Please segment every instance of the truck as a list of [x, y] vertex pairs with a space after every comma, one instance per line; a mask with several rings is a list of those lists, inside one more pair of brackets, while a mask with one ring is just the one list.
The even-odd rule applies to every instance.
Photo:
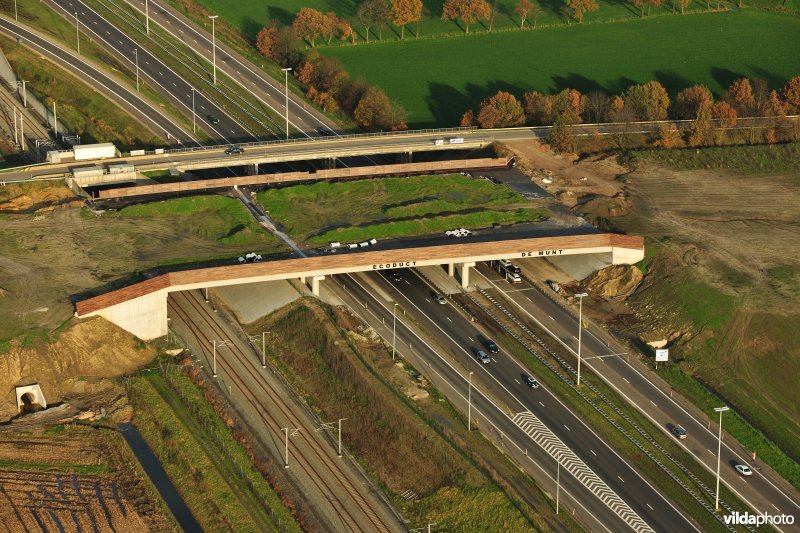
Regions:
[[434, 139], [434, 145], [437, 146], [443, 146], [444, 144], [444, 139]]
[[464, 139], [459, 137], [460, 138], [453, 138], [449, 139], [449, 143], [452, 144], [462, 144], [464, 143]]
[[503, 275], [508, 282], [514, 284], [522, 283], [521, 269], [508, 260], [502, 259], [503, 260], [492, 261], [491, 265], [499, 274]]
[[72, 177], [76, 179], [81, 179], [101, 177], [103, 176], [103, 168], [99, 166], [87, 166], [83, 167], [77, 167], [71, 169]]
[[114, 158], [119, 157], [120, 153], [119, 152], [113, 143], [100, 143], [98, 144], [77, 145], [73, 147], [74, 157], [75, 161], [98, 159]]

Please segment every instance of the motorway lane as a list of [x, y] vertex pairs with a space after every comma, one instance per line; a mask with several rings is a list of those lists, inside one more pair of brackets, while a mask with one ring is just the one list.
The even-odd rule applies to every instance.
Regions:
[[190, 133], [186, 131], [171, 118], [132, 89], [125, 83], [115, 79], [81, 57], [74, 54], [59, 43], [54, 43], [35, 31], [0, 14], [0, 31], [14, 39], [20, 39], [21, 43], [82, 80], [107, 97], [163, 137], [165, 143], [175, 142], [188, 146], [197, 145], [196, 138]]
[[[129, 37], [91, 8], [79, 0], [48, 0], [65, 19], [74, 21], [76, 11], [82, 32], [89, 35], [102, 46], [128, 64], [131, 69], [135, 69], [135, 60], [134, 49], [138, 49], [138, 59], [140, 74], [158, 92], [177, 107], [185, 116], [192, 117], [192, 86], [175, 73], [159, 59], [150, 53], [144, 45]], [[231, 143], [257, 140], [253, 134], [237, 122], [232, 119], [220, 108], [204, 96], [202, 92], [195, 91], [195, 108], [198, 126], [223, 142]], [[209, 115], [216, 117], [219, 123], [215, 124], [209, 119]]]
[[[638, 369], [621, 355], [622, 348], [593, 325], [582, 336], [582, 363], [604, 379], [660, 428], [668, 433], [667, 424], [681, 425], [687, 432], [687, 439], [678, 442], [710, 471], [716, 474], [716, 452], [718, 441], [716, 430], [709, 428], [708, 419], [693, 414], [676, 400], [667, 395], [647, 377], [648, 369]], [[723, 440], [721, 475], [723, 482], [758, 512], [785, 513], [800, 517], [800, 497], [795, 489], [766, 467], [746, 479], [734, 471], [731, 460], [753, 466], [748, 459], [750, 455], [732, 436], [725, 434]], [[577, 341], [574, 335], [578, 327], [577, 318], [526, 280], [509, 291], [508, 285], [485, 264], [480, 264], [477, 270], [484, 279], [491, 280], [517, 308], [512, 311], [538, 323], [576, 355]]]
[[[472, 418], [478, 428], [495, 428], [494, 434], [483, 431], [489, 439], [496, 442], [498, 432], [504, 435], [505, 453], [511, 456], [552, 495], [556, 493], [556, 466], [554, 458], [530, 441], [530, 437], [513, 423], [506, 410], [491, 400], [478, 385], [474, 383], [472, 391]], [[405, 317], [398, 314], [396, 325], [396, 351], [423, 373], [432, 384], [463, 412], [467, 412], [467, 376], [442, 357], [428, 341], [417, 334], [416, 329]], [[369, 324], [389, 343], [392, 338], [392, 311], [380, 300], [375, 297], [373, 290], [365, 287], [357, 276], [345, 275], [335, 275], [321, 285], [323, 291], [330, 290], [350, 306], [353, 311]], [[592, 530], [614, 532], [630, 529], [619, 517], [576, 479], [562, 470], [560, 480], [562, 506], [567, 500], [577, 512], [577, 518]]]
[[431, 287], [411, 271], [404, 271], [402, 282], [390, 282], [385, 277], [381, 285], [405, 307], [423, 327], [432, 332], [440, 332], [446, 337], [446, 341], [437, 335], [453, 354], [468, 367], [488, 372], [495, 380], [485, 380], [495, 398], [504, 398], [508, 405], [518, 404], [514, 409], [518, 411], [529, 410], [541, 420], [647, 522], [658, 531], [678, 530], [685, 531], [692, 528], [691, 522], [665, 499], [623, 459], [607, 445], [572, 412], [543, 386], [536, 390], [531, 390], [520, 381], [524, 368], [501, 348], [500, 353], [492, 356], [492, 363], [488, 365], [479, 364], [470, 352], [480, 349], [485, 350], [479, 340], [480, 331], [451, 306], [434, 304], [430, 298]]

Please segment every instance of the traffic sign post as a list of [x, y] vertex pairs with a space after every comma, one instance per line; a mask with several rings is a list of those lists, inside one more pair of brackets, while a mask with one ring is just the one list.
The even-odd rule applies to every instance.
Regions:
[[669, 350], [667, 349], [657, 349], [655, 354], [656, 370], [658, 367], [658, 363], [661, 362], [667, 362], [669, 358]]

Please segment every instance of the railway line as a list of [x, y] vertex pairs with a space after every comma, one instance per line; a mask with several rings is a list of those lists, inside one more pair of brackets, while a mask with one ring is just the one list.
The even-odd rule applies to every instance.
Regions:
[[[331, 451], [321, 437], [311, 437], [317, 433], [301, 430], [298, 435], [302, 445], [294, 446], [293, 462], [322, 496], [327, 499], [349, 531], [394, 531], [392, 527], [370, 504], [353, 483], [337, 458], [331, 457]], [[218, 357], [217, 364], [218, 370], [225, 374], [228, 380], [242, 392], [241, 396], [257, 414], [258, 419], [276, 435], [286, 423], [278, 419], [283, 418], [288, 421], [297, 419], [289, 405], [272, 389], [267, 385], [254, 367], [254, 361], [236, 342], [224, 348], [233, 358]], [[210, 345], [214, 337], [226, 338], [230, 336], [194, 292], [181, 292], [171, 296], [169, 303], [173, 316], [181, 320], [196, 338], [206, 346]], [[202, 327], [193, 320], [193, 314], [199, 316], [206, 324]], [[271, 405], [256, 400], [264, 397]], [[306, 453], [299, 451], [304, 447], [308, 449]], [[331, 476], [326, 476], [321, 473], [326, 472]]]
[[[15, 136], [13, 129], [14, 129], [13, 107], [22, 110], [22, 104], [5, 87], [0, 90], [0, 120], [4, 133], [9, 135], [13, 144]], [[48, 140], [51, 138], [48, 129], [36, 118], [29, 111], [25, 113], [24, 132], [26, 148], [30, 150], [31, 146], [35, 140]]]

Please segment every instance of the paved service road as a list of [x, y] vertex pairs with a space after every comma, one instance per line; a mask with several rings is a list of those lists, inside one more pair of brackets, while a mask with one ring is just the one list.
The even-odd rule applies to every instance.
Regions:
[[53, 42], [35, 31], [0, 14], [0, 32], [14, 39], [18, 39], [21, 43], [71, 73], [114, 102], [161, 136], [166, 144], [177, 143], [189, 146], [197, 144], [194, 136], [185, 130], [172, 118], [164, 114], [159, 108], [143, 97], [127, 84], [116, 79], [83, 58], [64, 48], [62, 44]]
[[[716, 474], [717, 422], [710, 423], [707, 417], [677, 395], [673, 398], [649, 376], [650, 370], [635, 362], [631, 363], [621, 354], [625, 350], [599, 328], [591, 325], [582, 338], [582, 361], [584, 366], [600, 376], [663, 431], [669, 433], [668, 424], [681, 425], [687, 432], [687, 439], [677, 442], [683, 447], [711, 472]], [[724, 434], [722, 448], [721, 478], [724, 483], [755, 510], [762, 513], [791, 514], [800, 519], [800, 496], [795, 489], [773, 471], [764, 465], [747, 478], [739, 475], [733, 468], [733, 463], [742, 463], [754, 467], [750, 452], [746, 450], [730, 435]], [[525, 280], [524, 285], [515, 285], [513, 289], [485, 264], [479, 264], [475, 276], [481, 276], [498, 288], [511, 303], [511, 310], [523, 319], [535, 321], [546, 330], [560, 343], [576, 354], [578, 340], [573, 336], [578, 329], [577, 318], [562, 305], [553, 301], [541, 290]], [[524, 268], [526, 262], [534, 259], [515, 260]], [[792, 527], [772, 526], [788, 532]]]
[[[470, 370], [475, 372], [473, 382], [486, 397], [481, 408], [495, 427], [499, 428], [510, 442], [527, 447], [530, 454], [541, 452], [531, 436], [524, 431], [523, 418], [532, 416], [538, 419], [621, 498], [649, 526], [658, 531], [695, 530], [693, 523], [667, 501], [553, 395], [543, 387], [533, 391], [521, 383], [523, 368], [500, 347], [500, 352], [488, 366], [478, 363], [472, 353], [472, 349], [481, 349], [478, 336], [480, 331], [449, 305], [441, 306], [432, 302], [428, 285], [410, 271], [401, 271], [402, 281], [392, 282], [375, 273], [363, 276], [396, 302], [448, 352], [444, 357], [432, 349], [423, 354], [420, 363], [413, 362], [426, 377], [445, 379], [463, 393], [464, 374]], [[582, 495], [580, 499], [599, 519], [606, 529], [617, 530], [620, 518], [612, 513], [613, 521], [609, 521], [609, 509], [595, 496]], [[356, 277], [336, 276], [332, 283], [343, 281], [357, 301], [376, 301], [372, 291], [359, 284]], [[541, 465], [546, 465], [554, 460], [543, 453], [536, 461]], [[383, 319], [388, 324], [392, 324], [392, 313], [384, 306]], [[402, 342], [412, 341], [415, 353], [423, 348], [406, 334]], [[381, 304], [371, 303], [366, 309], [381, 311]], [[363, 315], [363, 305], [352, 304]], [[452, 389], [439, 387], [449, 397]], [[489, 398], [493, 399], [502, 409], [492, 406]], [[407, 357], [408, 350], [399, 350]]]

